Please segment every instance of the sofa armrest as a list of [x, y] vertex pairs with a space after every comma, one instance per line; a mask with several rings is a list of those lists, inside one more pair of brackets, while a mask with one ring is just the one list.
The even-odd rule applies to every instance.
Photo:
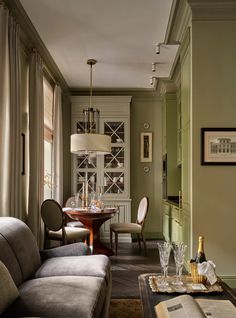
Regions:
[[72, 243], [74, 244], [63, 245], [65, 246], [56, 247], [51, 249], [47, 249], [40, 251], [41, 259], [43, 261], [49, 258], [57, 257], [72, 256], [90, 255], [91, 253], [91, 251], [89, 247], [84, 243]]

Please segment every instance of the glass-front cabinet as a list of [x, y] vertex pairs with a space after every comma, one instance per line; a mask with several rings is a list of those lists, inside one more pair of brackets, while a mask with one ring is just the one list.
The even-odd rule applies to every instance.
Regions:
[[[111, 153], [104, 155], [72, 155], [72, 188], [71, 195], [78, 194], [81, 196], [85, 180], [88, 180], [88, 191], [90, 194], [102, 188], [102, 200], [106, 206], [119, 206], [119, 213], [114, 218], [106, 222], [102, 227], [100, 231], [100, 238], [104, 241], [109, 241], [109, 224], [115, 222], [131, 222], [131, 217], [130, 206], [131, 202], [130, 197], [130, 106], [131, 96], [94, 96], [92, 102], [92, 106], [100, 111], [100, 116], [99, 129], [100, 133], [111, 136]], [[89, 97], [85, 96], [71, 96], [72, 107], [71, 128], [71, 133], [84, 132], [83, 119], [83, 109], [89, 108]], [[129, 234], [125, 234], [118, 239], [124, 242], [130, 242], [131, 238]]]

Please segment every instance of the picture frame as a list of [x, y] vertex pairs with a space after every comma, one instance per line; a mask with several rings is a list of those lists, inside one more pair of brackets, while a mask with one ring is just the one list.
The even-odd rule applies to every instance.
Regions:
[[201, 165], [236, 165], [236, 128], [201, 128]]
[[140, 136], [140, 161], [143, 162], [152, 162], [152, 132], [142, 132]]

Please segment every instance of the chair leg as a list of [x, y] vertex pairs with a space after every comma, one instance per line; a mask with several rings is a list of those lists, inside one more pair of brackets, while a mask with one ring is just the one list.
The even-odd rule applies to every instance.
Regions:
[[113, 234], [111, 228], [110, 230], [110, 246], [112, 250], [113, 248], [112, 240], [113, 238]]
[[141, 249], [140, 236], [141, 235], [137, 234], [137, 238], [139, 247], [139, 249]]
[[118, 234], [119, 233], [115, 232], [115, 254], [117, 257], [117, 253], [118, 239]]
[[144, 247], [145, 257], [147, 255], [147, 251], [145, 238], [144, 233], [141, 233], [141, 237], [143, 242]]

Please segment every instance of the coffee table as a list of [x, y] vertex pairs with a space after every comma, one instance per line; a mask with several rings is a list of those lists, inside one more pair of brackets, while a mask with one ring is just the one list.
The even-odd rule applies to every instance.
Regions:
[[[139, 289], [143, 312], [143, 318], [157, 318], [154, 308], [159, 302], [168, 300], [169, 299], [181, 295], [180, 293], [174, 293], [170, 294], [166, 293], [157, 293], [152, 291], [149, 285], [149, 277], [153, 275], [157, 275], [157, 273], [147, 273], [139, 276], [138, 281], [139, 279]], [[190, 295], [197, 298], [203, 298], [221, 300], [230, 300], [236, 307], [236, 293], [225, 283], [219, 279], [219, 283], [224, 291], [222, 292], [218, 293], [210, 293], [206, 294], [198, 293], [191, 293]]]

